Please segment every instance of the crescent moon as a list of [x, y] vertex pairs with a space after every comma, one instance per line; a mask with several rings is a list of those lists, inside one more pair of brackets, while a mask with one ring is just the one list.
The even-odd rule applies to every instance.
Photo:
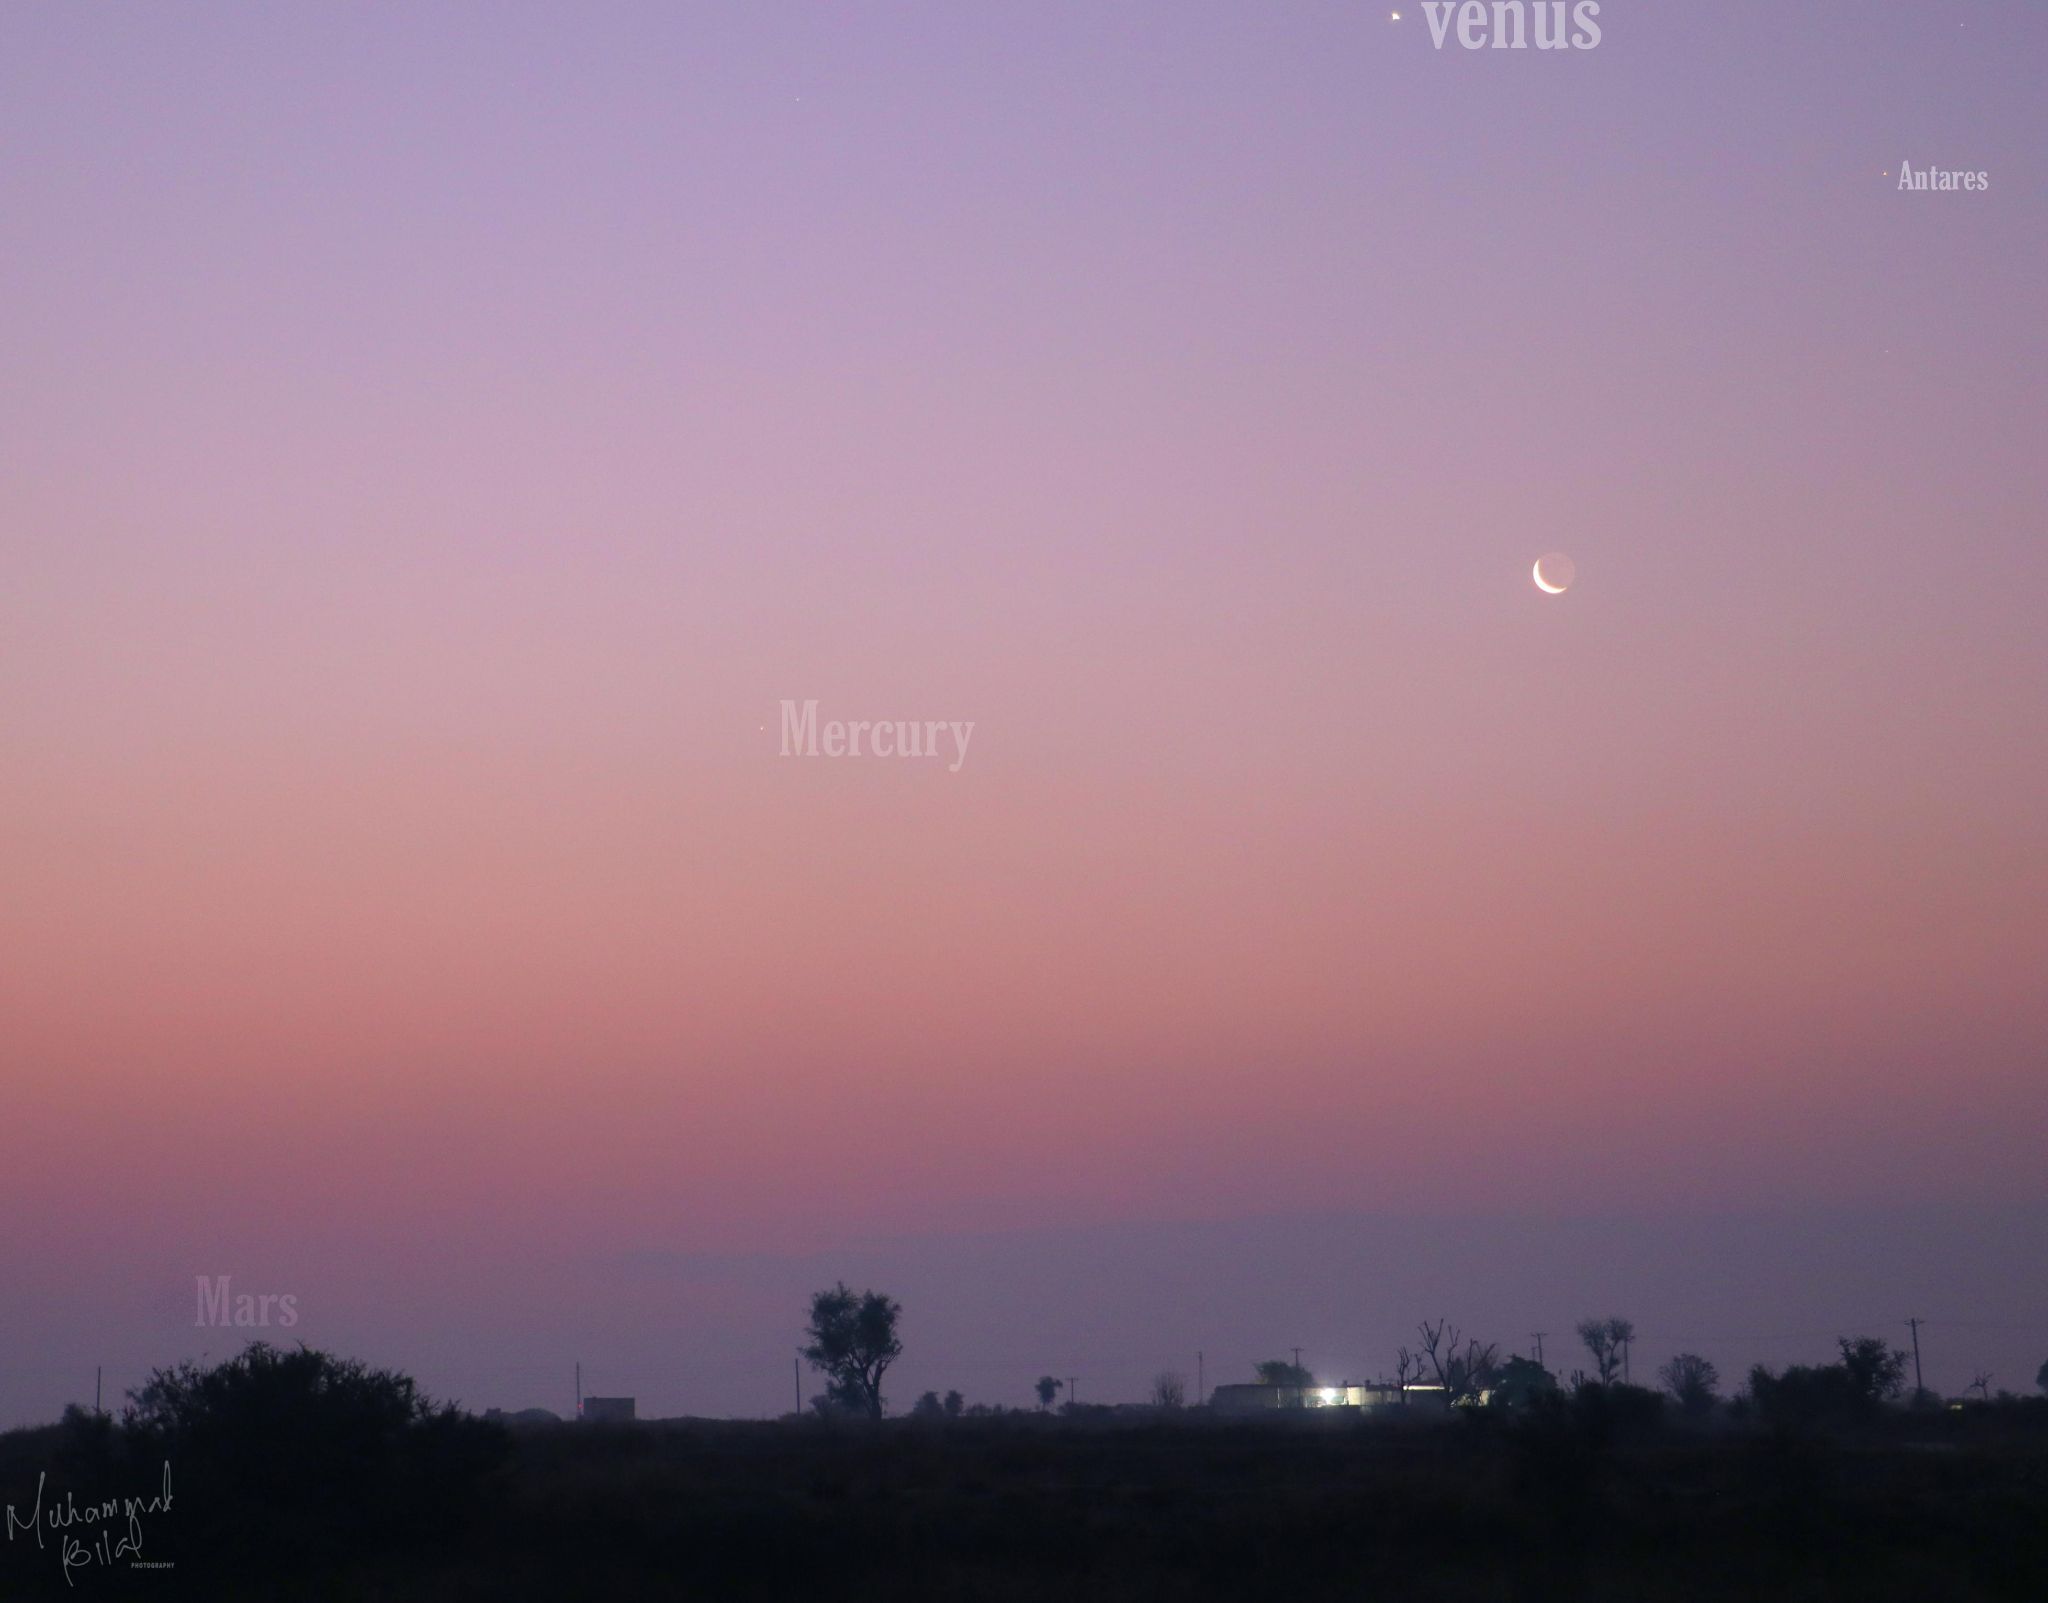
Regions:
[[1532, 576], [1538, 587], [1548, 594], [1559, 595], [1565, 593], [1565, 588], [1553, 586], [1544, 579], [1542, 572], [1542, 559], [1539, 558], [1532, 568]]

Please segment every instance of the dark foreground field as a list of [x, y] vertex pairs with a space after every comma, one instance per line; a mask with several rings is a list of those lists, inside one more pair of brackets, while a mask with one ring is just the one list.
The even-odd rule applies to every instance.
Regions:
[[[175, 1569], [63, 1564], [17, 1529], [0, 1556], [0, 1598], [119, 1595], [237, 1599], [1158, 1599], [1389, 1599], [1836, 1600], [1857, 1603], [2048, 1599], [2048, 1409], [1897, 1417], [1868, 1432], [1792, 1435], [1748, 1429], [1627, 1431], [1581, 1413], [1399, 1424], [1309, 1416], [1232, 1425], [1193, 1414], [1157, 1422], [1012, 1417], [936, 1424], [688, 1423], [502, 1431], [467, 1419], [366, 1486], [346, 1446], [265, 1461], [199, 1446], [200, 1461], [174, 1466], [173, 1507], [140, 1516], [143, 1557]], [[79, 1420], [0, 1438], [0, 1496], [25, 1519], [39, 1471], [85, 1497], [156, 1491], [159, 1468], [119, 1431]]]

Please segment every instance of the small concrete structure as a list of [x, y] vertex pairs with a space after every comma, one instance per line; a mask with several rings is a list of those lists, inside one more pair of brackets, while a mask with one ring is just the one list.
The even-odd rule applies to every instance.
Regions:
[[1292, 1387], [1255, 1384], [1224, 1385], [1215, 1388], [1209, 1400], [1211, 1408], [1218, 1413], [1261, 1413], [1297, 1409], [1348, 1408], [1371, 1409], [1391, 1407], [1406, 1401], [1436, 1401], [1441, 1389], [1434, 1389], [1436, 1396], [1409, 1397], [1403, 1394], [1417, 1392], [1417, 1387], [1403, 1388], [1392, 1384], [1356, 1385], [1347, 1383], [1333, 1386]]

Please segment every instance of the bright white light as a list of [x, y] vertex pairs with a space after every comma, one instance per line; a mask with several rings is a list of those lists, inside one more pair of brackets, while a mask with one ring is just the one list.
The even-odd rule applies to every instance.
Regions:
[[1328, 1405], [1333, 1405], [1341, 1401], [1343, 1395], [1340, 1389], [1332, 1388], [1324, 1388], [1321, 1393], [1321, 1401]]

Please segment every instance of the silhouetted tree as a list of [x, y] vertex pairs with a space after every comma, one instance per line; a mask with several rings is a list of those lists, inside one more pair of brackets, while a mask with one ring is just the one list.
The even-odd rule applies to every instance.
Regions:
[[288, 1411], [304, 1429], [340, 1423], [363, 1435], [387, 1438], [433, 1412], [436, 1406], [419, 1391], [411, 1378], [394, 1372], [372, 1371], [358, 1361], [340, 1359], [303, 1346], [287, 1352], [256, 1341], [236, 1357], [207, 1370], [191, 1362], [153, 1371], [146, 1384], [130, 1391], [123, 1418], [130, 1427], [185, 1436], [255, 1420], [274, 1421]]
[[1492, 1402], [1496, 1405], [1513, 1409], [1530, 1407], [1545, 1399], [1557, 1396], [1560, 1391], [1556, 1379], [1548, 1370], [1531, 1359], [1515, 1354], [1500, 1367], [1494, 1383]]
[[957, 1418], [961, 1416], [964, 1410], [964, 1400], [961, 1393], [957, 1390], [950, 1390], [945, 1395], [943, 1403], [944, 1410], [948, 1418]]
[[158, 1466], [147, 1461], [136, 1465], [133, 1445], [111, 1414], [67, 1403], [61, 1417], [50, 1467], [54, 1480], [69, 1480], [72, 1484], [109, 1485], [119, 1477], [145, 1483]]
[[1175, 1372], [1163, 1371], [1154, 1377], [1152, 1388], [1152, 1401], [1155, 1406], [1168, 1409], [1181, 1409], [1186, 1403], [1186, 1383], [1184, 1377]]
[[1585, 1319], [1578, 1324], [1577, 1333], [1595, 1361], [1598, 1382], [1603, 1385], [1612, 1385], [1625, 1365], [1627, 1349], [1634, 1335], [1632, 1321], [1617, 1317], [1602, 1319]]
[[1885, 1401], [1895, 1397], [1903, 1390], [1908, 1354], [1888, 1347], [1880, 1338], [1840, 1338], [1841, 1362], [1823, 1366], [1791, 1366], [1778, 1375], [1760, 1364], [1751, 1370], [1749, 1388], [1752, 1400], [1764, 1421], [1778, 1427], [1853, 1426], [1874, 1417]]
[[1445, 1405], [1457, 1404], [1490, 1387], [1497, 1371], [1497, 1345], [1464, 1339], [1461, 1332], [1445, 1319], [1433, 1325], [1425, 1321], [1419, 1327], [1424, 1357], [1444, 1392]]
[[1909, 1355], [1905, 1351], [1891, 1348], [1882, 1339], [1874, 1337], [1844, 1338], [1837, 1340], [1844, 1368], [1856, 1393], [1871, 1405], [1896, 1397], [1903, 1388]]
[[121, 1422], [132, 1452], [146, 1463], [161, 1458], [176, 1465], [182, 1486], [203, 1485], [207, 1493], [188, 1516], [184, 1497], [177, 1502], [179, 1540], [189, 1532], [195, 1554], [241, 1555], [256, 1563], [265, 1547], [299, 1556], [359, 1552], [368, 1544], [426, 1539], [459, 1515], [510, 1453], [506, 1432], [425, 1396], [410, 1377], [304, 1347], [284, 1351], [259, 1342], [211, 1368], [188, 1362], [156, 1371], [131, 1392]]
[[1967, 1389], [1975, 1389], [1979, 1394], [1981, 1402], [1989, 1403], [1989, 1389], [1992, 1376], [1990, 1372], [1982, 1371], [1977, 1371]]
[[1588, 1380], [1574, 1387], [1568, 1406], [1572, 1417], [1588, 1445], [1652, 1437], [1659, 1424], [1666, 1401], [1663, 1393], [1622, 1382], [1606, 1384]]
[[1697, 1417], [1712, 1411], [1720, 1378], [1716, 1366], [1704, 1357], [1691, 1353], [1679, 1353], [1659, 1369], [1659, 1379], [1687, 1415]]
[[2038, 1389], [2048, 1393], [2048, 1361], [2044, 1361], [2036, 1375], [2036, 1384]]
[[935, 1391], [928, 1390], [919, 1396], [911, 1411], [914, 1418], [925, 1419], [941, 1419], [946, 1417], [944, 1407]]
[[1435, 1375], [1438, 1385], [1446, 1385], [1442, 1351], [1446, 1344], [1454, 1351], [1461, 1338], [1461, 1332], [1444, 1319], [1433, 1326], [1424, 1320], [1418, 1327], [1423, 1359]]
[[805, 1360], [828, 1376], [827, 1398], [847, 1409], [880, 1420], [884, 1410], [882, 1378], [903, 1349], [895, 1331], [901, 1310], [894, 1300], [871, 1290], [856, 1294], [842, 1282], [832, 1289], [813, 1294], [808, 1332], [811, 1341], [804, 1351]]
[[1261, 1362], [1256, 1367], [1258, 1383], [1269, 1386], [1305, 1389], [1315, 1386], [1314, 1376], [1307, 1368], [1284, 1360], [1275, 1359]]
[[1039, 1378], [1035, 1385], [1035, 1390], [1041, 1410], [1050, 1409], [1062, 1387], [1062, 1382], [1054, 1377], [1047, 1375]]

